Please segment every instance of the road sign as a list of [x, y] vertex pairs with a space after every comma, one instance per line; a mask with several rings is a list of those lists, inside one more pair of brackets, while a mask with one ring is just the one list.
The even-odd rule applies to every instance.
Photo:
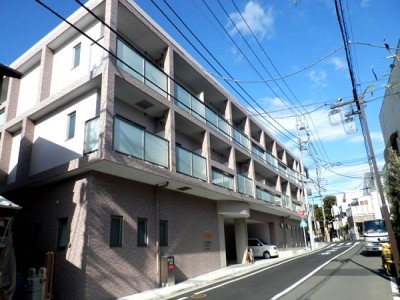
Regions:
[[307, 224], [303, 218], [300, 222], [300, 227], [302, 228], [307, 227]]
[[304, 217], [305, 213], [305, 211], [303, 210], [299, 210], [301, 211], [298, 211], [299, 216], [302, 218]]

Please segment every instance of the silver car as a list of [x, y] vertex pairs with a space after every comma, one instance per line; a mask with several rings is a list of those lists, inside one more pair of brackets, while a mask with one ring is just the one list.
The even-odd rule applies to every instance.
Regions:
[[262, 257], [266, 259], [267, 259], [271, 257], [277, 257], [279, 256], [278, 249], [275, 245], [272, 245], [259, 238], [249, 238], [248, 241], [248, 248], [252, 250], [254, 258], [255, 257]]

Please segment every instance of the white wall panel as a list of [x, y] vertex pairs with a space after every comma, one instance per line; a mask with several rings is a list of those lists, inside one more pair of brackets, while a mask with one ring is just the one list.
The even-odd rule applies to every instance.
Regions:
[[[54, 53], [53, 62], [52, 77], [50, 93], [52, 95], [66, 87], [86, 74], [90, 71], [90, 55], [92, 41], [83, 35], [79, 35], [77, 36]], [[100, 23], [96, 23], [84, 32], [93, 39], [98, 40], [102, 37], [103, 33], [102, 27]], [[74, 47], [79, 44], [81, 44], [80, 62], [79, 66], [73, 68]]]
[[[98, 115], [98, 97], [97, 92], [89, 95], [77, 102], [65, 108], [42, 120], [36, 124], [33, 144], [31, 166], [30, 171], [31, 175], [59, 165], [82, 156], [83, 155], [84, 137], [85, 122], [90, 119]], [[68, 113], [76, 112], [76, 119], [75, 134], [72, 139], [67, 140]]]
[[31, 108], [36, 104], [38, 96], [39, 88], [39, 83], [40, 67], [39, 65], [34, 68], [28, 73], [24, 74], [23, 78], [21, 78], [20, 88], [18, 100], [17, 111], [17, 116], [22, 114]]
[[10, 160], [8, 175], [8, 184], [15, 182], [16, 178], [16, 171], [18, 163], [19, 152], [20, 148], [21, 137], [21, 133], [17, 133], [19, 134], [14, 135], [12, 139], [12, 144]]

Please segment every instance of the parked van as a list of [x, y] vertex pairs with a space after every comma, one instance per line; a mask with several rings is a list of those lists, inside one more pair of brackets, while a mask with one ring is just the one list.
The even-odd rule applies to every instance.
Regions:
[[254, 258], [255, 257], [262, 257], [266, 259], [270, 258], [271, 257], [277, 257], [279, 256], [278, 252], [278, 248], [274, 245], [272, 245], [259, 238], [249, 238], [248, 241], [248, 248], [252, 250]]

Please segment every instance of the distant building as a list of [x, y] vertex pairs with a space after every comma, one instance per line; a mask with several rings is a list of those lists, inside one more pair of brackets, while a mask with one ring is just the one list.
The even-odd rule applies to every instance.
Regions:
[[362, 228], [362, 224], [365, 220], [369, 220], [382, 218], [380, 207], [381, 207], [380, 202], [371, 173], [366, 173], [364, 177], [364, 186], [362, 190], [346, 191], [336, 195], [336, 202], [332, 209], [332, 214], [334, 217], [334, 227], [341, 237], [345, 237], [351, 228], [355, 229], [356, 234], [361, 232]]
[[[80, 31], [63, 22], [13, 63], [11, 67], [25, 75], [7, 80], [0, 97], [0, 193], [22, 207], [15, 221], [14, 240], [18, 272], [25, 275], [30, 267], [42, 267], [47, 253], [55, 252], [53, 287], [54, 299], [110, 299], [155, 288], [163, 284], [160, 272], [160, 264], [164, 256], [174, 256], [176, 281], [182, 281], [226, 266], [229, 261], [241, 262], [249, 237], [259, 237], [280, 247], [305, 247], [298, 212], [304, 208], [302, 183], [299, 175], [301, 168], [299, 160], [241, 105], [131, 0], [92, 0], [85, 4], [99, 19], [81, 7], [69, 19]], [[112, 30], [100, 20], [112, 26]]]

